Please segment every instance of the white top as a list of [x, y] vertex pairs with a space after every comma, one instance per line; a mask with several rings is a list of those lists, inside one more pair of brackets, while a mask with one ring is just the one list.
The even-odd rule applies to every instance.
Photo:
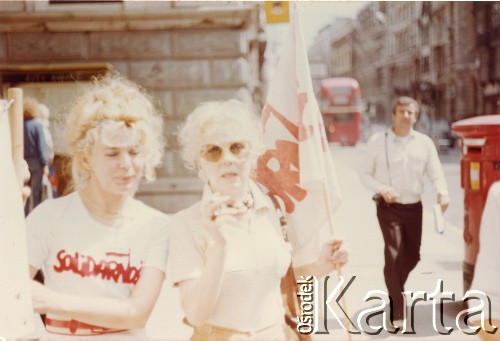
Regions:
[[[218, 302], [214, 312], [207, 323], [218, 326], [244, 331], [256, 331], [272, 325], [283, 322], [284, 311], [280, 288], [280, 281], [287, 271], [291, 258], [290, 247], [283, 239], [279, 222], [273, 203], [255, 184], [251, 182], [251, 190], [254, 200], [254, 209], [248, 226], [235, 225], [228, 227], [227, 240], [227, 252], [224, 277]], [[200, 276], [205, 263], [205, 251], [207, 247], [208, 235], [200, 222], [201, 203], [199, 202], [171, 217], [172, 231], [171, 230], [168, 276], [174, 283], [189, 279], [194, 279]], [[207, 186], [204, 191], [202, 202], [208, 199], [210, 191]]]
[[43, 125], [43, 128], [45, 140], [48, 149], [49, 155], [49, 160], [51, 163], [54, 158], [54, 146], [52, 136], [49, 128], [45, 125]]
[[[480, 231], [480, 247], [476, 264], [473, 282], [470, 289], [481, 290], [491, 299], [492, 319], [500, 320], [500, 250], [499, 246], [500, 236], [500, 181], [497, 181], [490, 187], [481, 220]], [[470, 302], [472, 306], [477, 306], [479, 303], [476, 299]]]
[[[117, 228], [107, 227], [94, 220], [87, 212], [78, 193], [76, 192], [57, 199], [44, 201], [27, 217], [28, 257], [30, 265], [38, 269], [42, 268], [45, 276], [45, 286], [58, 292], [74, 295], [121, 299], [127, 299], [131, 293], [143, 267], [155, 267], [165, 272], [168, 253], [168, 219], [166, 215], [132, 198], [126, 202], [124, 212], [124, 224]], [[66, 320], [68, 319], [49, 315], [50, 318]]]
[[380, 132], [375, 134], [367, 141], [361, 163], [360, 179], [365, 186], [374, 192], [381, 192], [393, 187], [399, 195], [395, 202], [406, 204], [419, 202], [424, 189], [424, 175], [427, 176], [439, 194], [448, 195], [447, 185], [434, 142], [427, 136], [412, 129], [408, 136], [401, 138], [395, 135], [390, 128], [387, 134], [387, 151], [389, 170], [387, 166], [385, 141], [387, 132]]

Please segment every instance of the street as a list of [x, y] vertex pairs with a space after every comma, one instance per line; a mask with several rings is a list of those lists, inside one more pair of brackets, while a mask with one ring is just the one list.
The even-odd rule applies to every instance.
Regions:
[[[363, 144], [352, 147], [343, 147], [330, 145], [344, 199], [341, 205], [334, 215], [336, 236], [345, 238], [350, 248], [350, 262], [342, 268], [342, 276], [347, 280], [357, 276], [346, 292], [345, 309], [351, 317], [355, 317], [364, 310], [377, 305], [380, 301], [364, 302], [365, 296], [370, 290], [386, 290], [383, 277], [383, 241], [375, 214], [375, 207], [371, 199], [372, 194], [358, 181], [357, 166]], [[424, 209], [424, 219], [423, 236], [420, 262], [410, 275], [405, 290], [424, 291], [429, 295], [435, 291], [438, 281], [442, 279], [444, 291], [455, 293], [455, 302], [446, 301], [444, 305], [444, 326], [453, 327], [451, 335], [453, 340], [474, 340], [475, 336], [468, 336], [458, 329], [455, 322], [455, 317], [461, 309], [461, 301], [463, 296], [462, 275], [463, 243], [461, 233], [463, 222], [463, 196], [460, 184], [459, 149], [454, 149], [440, 155], [448, 183], [452, 203], [445, 215], [446, 225], [444, 234], [438, 234], [434, 229], [432, 207], [436, 200], [432, 186], [428, 185], [423, 199]], [[188, 339], [191, 332], [190, 328], [182, 324], [182, 316], [177, 289], [172, 288], [168, 280], [147, 326], [150, 338], [171, 339]], [[375, 336], [364, 333], [351, 335], [352, 340], [378, 339], [388, 337], [395, 339], [412, 337], [419, 339], [441, 339], [446, 337], [433, 328], [432, 300], [418, 303], [415, 308], [415, 335], [394, 336], [384, 331]], [[326, 324], [329, 334], [315, 335], [314, 340], [328, 339], [349, 340], [348, 335], [329, 313]], [[322, 320], [319, 327], [325, 327]], [[338, 280], [331, 278], [332, 283]]]
[[[377, 305], [378, 301], [368, 303], [364, 301], [366, 294], [371, 290], [386, 291], [383, 275], [383, 239], [377, 222], [375, 206], [371, 199], [372, 194], [359, 181], [357, 171], [357, 163], [360, 159], [362, 144], [352, 147], [330, 146], [336, 166], [344, 199], [341, 206], [335, 214], [337, 235], [345, 237], [350, 246], [351, 254], [350, 261], [341, 271], [346, 281], [353, 276], [357, 277], [346, 293], [347, 310], [353, 318], [363, 310]], [[426, 183], [426, 189], [423, 198], [424, 213], [421, 261], [412, 272], [405, 287], [407, 291], [423, 291], [430, 294], [436, 290], [437, 280], [443, 280], [444, 291], [455, 292], [455, 300], [460, 301], [463, 295], [462, 277], [463, 242], [461, 237], [463, 222], [463, 197], [460, 181], [459, 149], [455, 149], [440, 155], [448, 185], [452, 203], [444, 216], [446, 221], [445, 232], [439, 235], [434, 229], [433, 205], [436, 201], [435, 193], [430, 183]], [[437, 339], [444, 338], [433, 327], [432, 300], [417, 304], [415, 310], [415, 335], [395, 336], [383, 331], [375, 337], [364, 333], [358, 335], [352, 335], [352, 339], [357, 340], [388, 337], [395, 338], [411, 337]], [[459, 303], [451, 303], [445, 306], [444, 320], [446, 326], [453, 326], [454, 330], [451, 334], [454, 340], [465, 338], [473, 338], [458, 331], [454, 320], [460, 308]], [[323, 336], [326, 340], [333, 335], [340, 340], [348, 340], [346, 332], [334, 321], [328, 321], [330, 335]]]

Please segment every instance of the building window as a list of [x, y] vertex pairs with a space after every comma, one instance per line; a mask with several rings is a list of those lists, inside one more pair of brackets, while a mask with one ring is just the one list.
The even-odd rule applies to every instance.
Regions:
[[493, 53], [492, 59], [495, 61], [492, 63], [493, 69], [491, 73], [492, 73], [496, 79], [500, 79], [500, 46], [497, 46]]
[[421, 30], [422, 37], [422, 44], [425, 45], [429, 45], [429, 27], [427, 26]]
[[489, 73], [490, 71], [488, 66], [490, 65], [489, 51], [488, 50], [483, 48], [480, 52], [480, 65], [484, 66], [482, 68], [481, 66], [479, 73], [479, 77], [481, 82], [488, 82], [489, 78]]
[[499, 26], [500, 24], [500, 2], [496, 1], [498, 2], [494, 2], [492, 6], [492, 16], [491, 18], [492, 22], [492, 27], [494, 28]]
[[444, 57], [444, 50], [443, 46], [436, 46], [434, 50], [434, 64], [436, 68], [436, 73], [438, 77], [440, 77], [444, 75], [445, 58]]
[[429, 74], [430, 70], [430, 65], [429, 56], [427, 56], [423, 58], [422, 69], [422, 71], [421, 69], [423, 75]]
[[377, 87], [381, 88], [383, 85], [383, 72], [381, 67], [379, 67], [378, 69], [377, 67], [376, 73], [377, 77], [376, 81], [377, 83]]
[[476, 30], [478, 34], [483, 34], [485, 31], [485, 21], [484, 10], [485, 9], [481, 8], [476, 12]]

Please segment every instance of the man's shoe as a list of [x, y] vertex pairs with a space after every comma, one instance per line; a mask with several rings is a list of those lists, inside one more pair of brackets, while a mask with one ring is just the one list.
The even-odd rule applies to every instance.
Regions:
[[403, 319], [396, 319], [398, 320], [394, 320], [393, 323], [394, 328], [399, 328], [398, 333], [402, 334], [403, 333], [406, 331], [405, 328], [405, 320]]
[[405, 328], [404, 327], [405, 322], [404, 319], [397, 319], [399, 320], [395, 320], [394, 319], [393, 324], [395, 327], [399, 327], [401, 329]]
[[388, 321], [387, 326], [387, 331], [392, 334], [402, 333], [404, 330], [404, 319], [399, 319], [391, 322], [390, 320]]

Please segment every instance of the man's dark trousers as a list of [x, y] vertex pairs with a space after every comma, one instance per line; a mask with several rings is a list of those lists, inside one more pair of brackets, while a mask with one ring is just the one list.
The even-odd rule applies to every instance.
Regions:
[[44, 165], [37, 159], [33, 159], [29, 158], [31, 159], [26, 159], [29, 169], [31, 177], [30, 179], [31, 195], [32, 205], [30, 208], [30, 200], [27, 200], [25, 207], [25, 217], [37, 206], [42, 202], [43, 186], [42, 188]]
[[393, 304], [392, 309], [392, 314], [393, 320], [403, 319], [405, 309], [406, 309], [402, 292], [404, 292], [404, 285], [407, 280], [410, 273], [415, 267], [420, 259], [420, 250], [422, 234], [422, 206], [421, 202], [410, 204], [401, 204], [397, 203], [389, 204], [382, 202], [377, 205], [377, 215], [384, 240], [384, 254], [385, 258], [384, 275], [386, 285]]

